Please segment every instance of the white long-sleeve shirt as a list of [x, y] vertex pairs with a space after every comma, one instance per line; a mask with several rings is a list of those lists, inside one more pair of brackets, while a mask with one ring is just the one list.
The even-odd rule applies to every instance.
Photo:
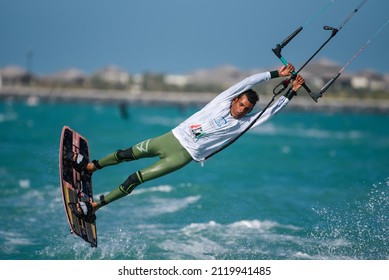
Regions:
[[[195, 161], [202, 161], [208, 156], [218, 149], [231, 141], [247, 128], [251, 123], [261, 112], [253, 114], [247, 115], [239, 119], [235, 119], [230, 113], [231, 101], [241, 93], [253, 87], [258, 84], [271, 78], [270, 71], [253, 75], [232, 86], [220, 94], [216, 97], [202, 109], [184, 121], [172, 130], [174, 135]], [[268, 120], [288, 104], [289, 99], [282, 95], [276, 102], [269, 107], [250, 129], [254, 128]]]

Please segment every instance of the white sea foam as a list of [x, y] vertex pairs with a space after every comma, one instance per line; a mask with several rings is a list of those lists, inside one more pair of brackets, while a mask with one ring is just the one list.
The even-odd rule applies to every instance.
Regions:
[[[389, 255], [383, 248], [387, 248], [389, 243], [388, 234], [388, 227], [389, 191], [387, 188], [387, 183], [374, 184], [370, 191], [366, 200], [357, 200], [350, 202], [349, 206], [350, 210], [345, 212], [338, 208], [327, 208], [325, 207], [312, 209], [318, 216], [322, 220], [320, 224], [315, 227], [311, 234], [311, 240], [316, 241], [319, 254], [323, 256], [328, 256], [334, 259], [351, 258], [360, 259], [358, 258], [386, 259]], [[371, 226], [373, 220], [376, 226]]]
[[156, 196], [149, 197], [138, 206], [136, 207], [136, 211], [134, 211], [133, 215], [140, 215], [141, 218], [151, 217], [166, 214], [174, 213], [184, 209], [200, 200], [201, 196], [189, 196], [182, 198], [164, 198]]
[[266, 221], [253, 220], [249, 221], [250, 220], [242, 220], [229, 225], [230, 228], [243, 228], [252, 229], [265, 230], [263, 231], [269, 230], [279, 225], [278, 223], [271, 221], [264, 220]]
[[169, 193], [173, 191], [173, 187], [169, 185], [159, 185], [161, 186], [157, 186], [148, 188], [142, 188], [134, 190], [133, 195], [137, 195], [147, 193], [160, 192]]
[[215, 259], [215, 256], [226, 252], [227, 250], [219, 243], [209, 239], [205, 237], [201, 237], [193, 239], [188, 239], [184, 241], [176, 239], [170, 239], [163, 242], [159, 245], [160, 248], [169, 252], [172, 258], [178, 259], [183, 258], [198, 259]]
[[0, 237], [6, 240], [6, 244], [17, 245], [30, 245], [34, 243], [29, 239], [22, 235], [21, 233], [8, 231], [0, 231]]
[[33, 96], [29, 96], [26, 102], [29, 107], [35, 107], [39, 105], [39, 97]]
[[188, 196], [190, 197], [180, 198], [181, 199], [165, 198], [155, 197], [151, 198], [150, 203], [151, 204], [147, 205], [147, 210], [143, 213], [146, 213], [153, 216], [154, 215], [159, 215], [169, 213], [173, 213], [183, 209], [196, 202], [202, 197], [200, 196]]
[[296, 231], [301, 230], [301, 228], [291, 225], [283, 225], [273, 221], [266, 220], [262, 221], [258, 220], [242, 220], [230, 224], [224, 225], [217, 223], [214, 221], [210, 221], [206, 223], [193, 223], [183, 228], [183, 231], [188, 232], [194, 232], [213, 228], [211, 229], [217, 228], [225, 230], [225, 229], [234, 230], [253, 230], [268, 231], [274, 228], [288, 229]]
[[293, 254], [293, 258], [298, 259], [309, 259], [313, 258], [308, 254], [303, 252], [297, 252]]
[[24, 189], [30, 188], [30, 186], [31, 184], [29, 179], [20, 179], [18, 182], [20, 187]]
[[[169, 252], [170, 257], [177, 258], [213, 259], [234, 257], [239, 256], [262, 256], [275, 253], [266, 251], [269, 250], [261, 244], [280, 244], [284, 242], [293, 243], [302, 243], [299, 237], [276, 233], [277, 229], [287, 229], [293, 231], [300, 230], [300, 228], [289, 225], [283, 225], [273, 221], [247, 220], [243, 220], [227, 224], [221, 224], [212, 220], [204, 223], [192, 223], [174, 232], [169, 232], [168, 239], [160, 244], [160, 248]], [[280, 254], [291, 255], [295, 252], [285, 252]], [[266, 242], [257, 242], [260, 240], [266, 240]], [[251, 243], [249, 250], [246, 246]]]
[[7, 122], [17, 120], [18, 116], [16, 113], [12, 112], [7, 112], [9, 113], [0, 113], [0, 123], [5, 122]]
[[0, 253], [3, 252], [6, 254], [13, 254], [21, 250], [23, 247], [32, 245], [35, 243], [34, 242], [22, 234], [17, 232], [11, 231], [4, 231], [0, 230], [0, 244], [2, 244], [2, 248], [0, 249]]

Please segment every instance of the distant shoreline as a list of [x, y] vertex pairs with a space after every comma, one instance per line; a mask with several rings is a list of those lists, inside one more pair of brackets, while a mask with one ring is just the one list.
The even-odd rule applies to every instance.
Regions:
[[[121, 90], [74, 89], [60, 88], [11, 87], [2, 87], [0, 90], [0, 100], [25, 100], [29, 103], [48, 102], [76, 102], [114, 104], [138, 104], [153, 105], [157, 106], [162, 105], [166, 106], [170, 105], [182, 107], [195, 106], [203, 106], [215, 97], [217, 93], [197, 93], [175, 92], [133, 92]], [[288, 106], [288, 110], [311, 111], [326, 111], [357, 112], [389, 113], [389, 100], [379, 99], [337, 98], [320, 98], [316, 104], [307, 94], [300, 94], [300, 96], [294, 98]], [[270, 100], [271, 96], [267, 95], [261, 95], [259, 106], [262, 106]]]

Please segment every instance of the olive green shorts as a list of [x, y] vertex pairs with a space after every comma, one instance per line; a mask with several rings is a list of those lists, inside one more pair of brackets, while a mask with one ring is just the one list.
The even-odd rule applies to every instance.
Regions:
[[157, 178], [179, 169], [186, 165], [193, 160], [190, 155], [173, 134], [172, 132], [169, 132], [164, 135], [143, 141], [132, 147], [133, 155], [138, 159], [154, 157], [158, 156], [160, 159], [148, 167], [139, 171], [142, 177], [143, 182]]

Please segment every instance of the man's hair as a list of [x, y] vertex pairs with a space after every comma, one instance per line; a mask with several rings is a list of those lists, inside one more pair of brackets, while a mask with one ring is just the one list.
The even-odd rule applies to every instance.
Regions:
[[244, 95], [246, 95], [248, 100], [249, 100], [249, 101], [254, 107], [256, 103], [259, 99], [259, 97], [257, 93], [257, 92], [251, 89], [249, 89], [241, 93], [237, 96], [238, 98], [238, 99]]

